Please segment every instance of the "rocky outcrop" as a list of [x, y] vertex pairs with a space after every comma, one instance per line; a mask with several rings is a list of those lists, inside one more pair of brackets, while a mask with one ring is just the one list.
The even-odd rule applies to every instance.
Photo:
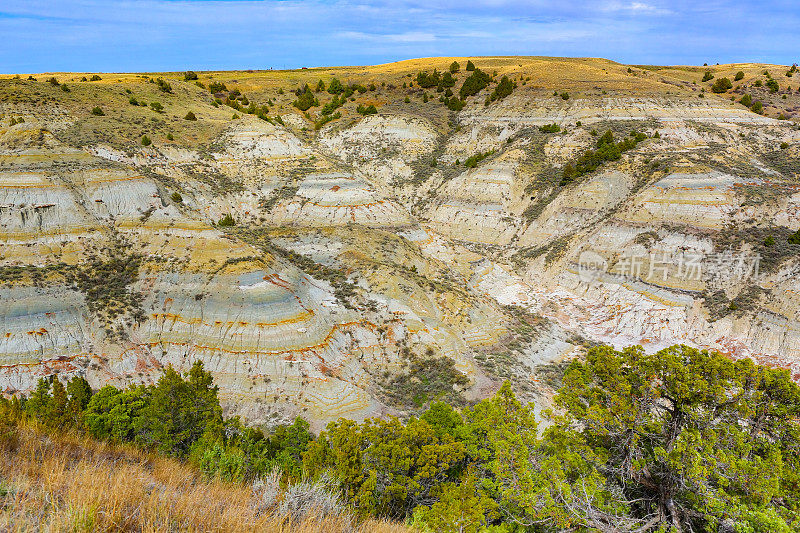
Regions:
[[[529, 86], [487, 106], [481, 93], [457, 114], [434, 100], [405, 108], [370, 94], [382, 112], [364, 118], [353, 112], [312, 132], [314, 117], [285, 112], [280, 121], [245, 114], [238, 120], [203, 99], [192, 103], [208, 117], [191, 142], [118, 145], [111, 141], [71, 142], [69, 133], [85, 122], [78, 107], [2, 103], [4, 116], [25, 116], [25, 123], [0, 127], [0, 386], [7, 393], [30, 391], [41, 376], [84, 374], [93, 386], [152, 382], [168, 364], [183, 370], [199, 359], [214, 373], [226, 411], [262, 424], [304, 415], [318, 428], [331, 419], [409, 413], [431, 399], [405, 398], [396, 389], [413, 361], [444, 357], [471, 380], [463, 398], [478, 399], [508, 379], [545, 407], [552, 392], [539, 370], [555, 371], [591, 343], [640, 344], [650, 351], [680, 342], [786, 367], [800, 380], [800, 249], [788, 237], [800, 229], [800, 192], [796, 148], [800, 135], [792, 123], [755, 114], [740, 105], [707, 93], [700, 99], [690, 84], [646, 78], [634, 81], [593, 67], [569, 64], [577, 93], [567, 99]], [[590, 172], [564, 179], [564, 167], [592, 149], [606, 130], [618, 141], [640, 131], [649, 137]]]

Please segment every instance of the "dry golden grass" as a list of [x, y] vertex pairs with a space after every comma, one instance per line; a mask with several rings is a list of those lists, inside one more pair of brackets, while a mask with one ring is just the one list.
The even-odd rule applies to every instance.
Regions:
[[22, 422], [17, 425], [4, 425], [0, 438], [0, 531], [27, 531], [36, 530], [59, 531], [207, 531], [324, 532], [331, 533], [349, 531], [394, 533], [408, 530], [403, 525], [374, 521], [359, 523], [348, 515], [318, 517], [313, 510], [300, 522], [285, 516], [275, 516], [272, 507], [265, 505], [261, 494], [251, 486], [205, 480], [196, 470], [175, 460], [150, 454], [134, 448], [109, 444], [72, 434], [58, 435], [44, 433], [32, 424]]
[[[270, 92], [279, 88], [292, 89], [303, 83], [314, 84], [320, 79], [327, 80], [334, 76], [359, 83], [399, 83], [422, 70], [446, 70], [452, 61], [458, 61], [463, 69], [470, 58], [478, 68], [491, 72], [497, 71], [499, 75], [530, 77], [531, 84], [553, 89], [575, 90], [600, 84], [604, 89], [635, 92], [661, 92], [671, 89], [658, 82], [663, 78], [676, 81], [698, 81], [705, 70], [710, 70], [719, 76], [731, 76], [739, 70], [743, 70], [748, 78], [758, 76], [765, 68], [770, 70], [778, 81], [788, 66], [752, 63], [703, 66], [634, 66], [637, 76], [627, 72], [628, 65], [600, 58], [579, 58], [528, 56], [487, 56], [483, 57], [444, 57], [418, 58], [384, 64], [365, 66], [344, 66], [286, 70], [197, 71], [201, 82], [213, 80], [222, 81], [247, 93], [265, 91]], [[89, 83], [90, 86], [143, 83], [142, 73], [102, 73], [102, 81]], [[35, 75], [41, 80], [54, 75], [61, 81], [73, 83], [93, 73], [45, 73]], [[182, 80], [183, 72], [145, 73], [152, 77], [161, 76], [172, 81]], [[1, 80], [12, 75], [0, 75]]]

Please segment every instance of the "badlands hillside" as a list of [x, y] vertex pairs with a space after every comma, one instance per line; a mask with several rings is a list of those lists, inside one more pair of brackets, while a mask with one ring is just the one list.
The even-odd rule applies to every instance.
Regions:
[[491, 57], [422, 59], [377, 66], [269, 71], [122, 74], [42, 73], [1, 76], [0, 98], [0, 387], [6, 394], [31, 391], [40, 377], [84, 375], [93, 386], [154, 382], [168, 364], [183, 371], [200, 358], [212, 372], [227, 412], [255, 423], [278, 422], [300, 414], [318, 427], [335, 418], [412, 413], [437, 396], [457, 404], [488, 396], [507, 378], [523, 396], [545, 406], [568, 361], [595, 343], [641, 344], [649, 351], [680, 342], [791, 369], [800, 379], [800, 73], [786, 65], [745, 64], [686, 67], [632, 66], [599, 59]]

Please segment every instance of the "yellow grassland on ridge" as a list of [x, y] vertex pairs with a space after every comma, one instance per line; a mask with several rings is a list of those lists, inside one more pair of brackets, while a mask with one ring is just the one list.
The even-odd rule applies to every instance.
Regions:
[[[199, 81], [214, 80], [232, 84], [243, 92], [276, 88], [296, 87], [300, 83], [312, 83], [322, 79], [326, 81], [335, 76], [360, 83], [402, 82], [404, 78], [423, 70], [446, 70], [453, 61], [460, 63], [462, 74], [469, 59], [479, 68], [502, 75], [530, 77], [530, 83], [547, 88], [575, 89], [570, 83], [604, 83], [604, 88], [640, 90], [659, 86], [659, 78], [677, 81], [695, 81], [708, 69], [718, 77], [726, 76], [732, 78], [740, 70], [745, 73], [744, 82], [768, 69], [778, 81], [790, 66], [749, 62], [706, 66], [683, 66], [628, 65], [601, 58], [579, 58], [528, 56], [495, 56], [491, 57], [440, 57], [411, 59], [378, 65], [316, 67], [285, 70], [262, 70], [198, 71]], [[182, 79], [184, 72], [146, 72], [142, 73], [100, 73], [102, 80], [89, 83], [98, 85], [120, 83], [141, 83], [145, 76], [169, 79]], [[48, 73], [33, 74], [38, 79], [53, 77], [65, 82], [78, 82], [83, 77], [91, 77], [94, 73]], [[0, 79], [10, 79], [14, 74], [1, 74]], [[27, 74], [19, 76], [25, 80]]]
[[[538, 100], [551, 97], [555, 93], [569, 93], [571, 98], [610, 98], [624, 96], [684, 98], [703, 96], [714, 99], [731, 98], [734, 94], [716, 95], [711, 93], [712, 80], [701, 82], [707, 69], [718, 79], [725, 76], [733, 81], [737, 72], [742, 71], [745, 76], [733, 86], [751, 87], [757, 80], [767, 83], [766, 70], [791, 97], [769, 113], [776, 116], [793, 105], [794, 93], [800, 86], [800, 71], [786, 77], [789, 66], [749, 63], [703, 66], [673, 66], [627, 65], [600, 58], [568, 58], [525, 56], [502, 56], [497, 57], [444, 57], [411, 59], [382, 65], [327, 67], [287, 70], [197, 71], [198, 80], [184, 81], [184, 72], [138, 73], [99, 73], [100, 81], [90, 81], [93, 73], [40, 73], [32, 75], [37, 81], [28, 80], [29, 74], [0, 74], [0, 130], [12, 116], [5, 110], [27, 111], [34, 120], [39, 115], [59, 127], [58, 137], [74, 146], [102, 144], [120, 147], [135, 145], [145, 133], [157, 145], [193, 148], [211, 143], [242, 113], [214, 102], [214, 96], [207, 88], [211, 82], [223, 82], [229, 91], [237, 89], [272, 118], [289, 114], [299, 116], [303, 126], [291, 126], [303, 138], [313, 132], [323, 106], [334, 97], [326, 92], [316, 93], [320, 105], [303, 114], [294, 105], [296, 89], [306, 84], [314, 89], [320, 80], [327, 84], [336, 76], [341, 82], [375, 86], [375, 90], [352, 93], [352, 105], [339, 107], [343, 119], [334, 123], [343, 125], [358, 117], [355, 106], [375, 104], [380, 110], [425, 115], [440, 128], [448, 123], [448, 111], [446, 106], [422, 103], [423, 92], [431, 100], [439, 98], [435, 88], [420, 90], [414, 82], [419, 71], [446, 70], [454, 60], [460, 64], [454, 93], [467, 76], [466, 66], [469, 59], [479, 68], [495, 76], [495, 83], [504, 75], [517, 83], [516, 98]], [[166, 80], [172, 87], [172, 93], [162, 92], [155, 80], [159, 78]], [[467, 103], [475, 109], [483, 108], [483, 101], [473, 98]], [[190, 111], [197, 117], [196, 122], [184, 119]], [[91, 114], [96, 106], [105, 113], [100, 116]], [[47, 83], [53, 77], [59, 84]]]

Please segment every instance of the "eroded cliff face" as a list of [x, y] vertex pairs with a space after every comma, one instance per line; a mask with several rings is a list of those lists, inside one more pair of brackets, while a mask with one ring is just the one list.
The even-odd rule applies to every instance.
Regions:
[[[93, 386], [155, 381], [166, 364], [184, 370], [199, 358], [214, 375], [227, 411], [260, 424], [302, 415], [320, 427], [329, 420], [411, 412], [437, 396], [470, 399], [486, 395], [504, 379], [512, 379], [524, 396], [545, 402], [558, 382], [559, 366], [595, 342], [642, 344], [648, 351], [681, 342], [791, 368], [800, 379], [800, 249], [788, 237], [800, 229], [800, 132], [794, 122], [758, 115], [733, 102], [711, 95], [701, 100], [694, 91], [607, 92], [599, 84], [568, 100], [538, 89], [520, 88], [497, 104], [483, 105], [484, 93], [458, 113], [387, 103], [379, 114], [333, 121], [315, 133], [306, 118], [286, 108], [281, 121], [267, 121], [246, 114], [234, 121], [192, 86], [181, 91], [208, 126], [192, 142], [119, 145], [107, 123], [109, 140], [71, 141], [89, 120], [62, 102], [33, 107], [24, 98], [1, 103], [0, 127], [0, 386], [7, 393], [30, 391], [42, 375], [84, 374]], [[617, 159], [571, 181], [562, 179], [564, 166], [595, 146], [600, 133], [610, 130], [618, 141], [637, 131], [649, 136]], [[415, 377], [407, 372], [417, 360], [436, 372]], [[34, 82], [5, 81], [20, 91], [36, 91]], [[457, 372], [469, 377], [467, 389], [451, 385]], [[464, 161], [478, 153], [486, 157], [466, 168]], [[559, 124], [556, 134], [539, 130], [547, 124]], [[230, 213], [234, 226], [220, 222]]]

